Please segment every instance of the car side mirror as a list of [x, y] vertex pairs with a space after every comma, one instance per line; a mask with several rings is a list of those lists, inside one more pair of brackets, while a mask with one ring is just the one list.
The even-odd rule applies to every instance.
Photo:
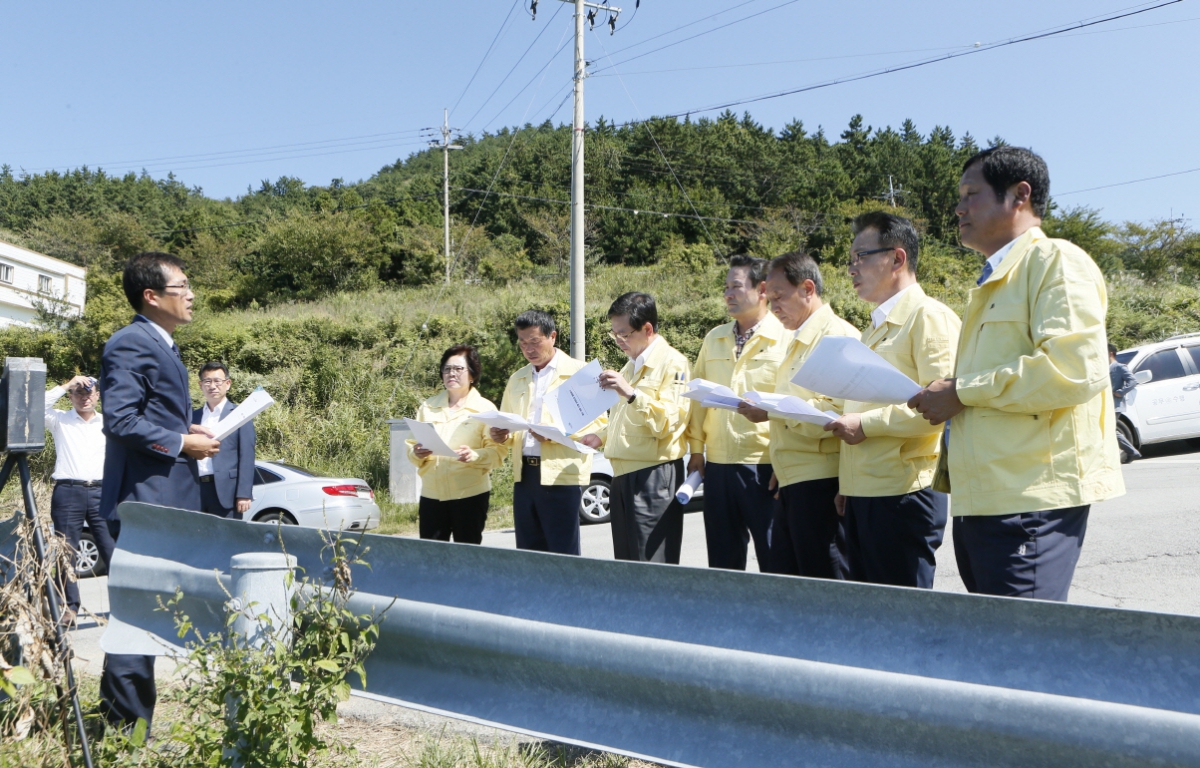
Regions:
[[1134, 377], [1138, 384], [1147, 384], [1151, 382], [1153, 378], [1153, 372], [1148, 370], [1143, 370], [1134, 374]]

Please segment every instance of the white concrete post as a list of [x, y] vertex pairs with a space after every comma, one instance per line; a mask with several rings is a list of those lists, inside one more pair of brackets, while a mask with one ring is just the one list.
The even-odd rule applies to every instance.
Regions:
[[296, 557], [280, 552], [238, 554], [231, 557], [232, 592], [237, 613], [232, 629], [239, 635], [246, 647], [261, 649], [268, 645], [268, 641], [275, 640], [285, 644], [290, 644], [292, 618], [291, 601], [295, 588], [288, 578], [296, 567]]
[[389, 491], [394, 503], [418, 503], [421, 491], [421, 479], [417, 473], [417, 469], [407, 457], [407, 440], [413, 436], [405, 421], [401, 420], [388, 420], [390, 435]]

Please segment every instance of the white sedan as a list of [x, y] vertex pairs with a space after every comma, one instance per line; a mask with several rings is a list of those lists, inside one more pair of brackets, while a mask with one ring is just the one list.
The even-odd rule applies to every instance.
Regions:
[[252, 505], [244, 519], [255, 522], [275, 522], [336, 530], [358, 531], [375, 529], [380, 524], [380, 510], [374, 499], [373, 491], [366, 482], [360, 479], [319, 477], [304, 469], [278, 461], [256, 461]]

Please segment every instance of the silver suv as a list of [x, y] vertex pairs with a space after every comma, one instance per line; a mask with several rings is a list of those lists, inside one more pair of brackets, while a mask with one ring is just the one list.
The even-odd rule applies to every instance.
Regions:
[[1124, 398], [1124, 404], [1118, 408], [1118, 427], [1135, 447], [1159, 442], [1200, 437], [1200, 332], [1172, 337], [1160, 342], [1145, 345], [1117, 353], [1117, 360], [1129, 366], [1138, 382], [1138, 386]]

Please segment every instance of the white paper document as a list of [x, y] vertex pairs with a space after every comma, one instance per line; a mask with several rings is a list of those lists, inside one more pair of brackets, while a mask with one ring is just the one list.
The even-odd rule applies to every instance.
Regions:
[[263, 388], [259, 387], [231, 412], [217, 423], [214, 436], [216, 440], [223, 440], [232, 434], [238, 429], [251, 421], [259, 414], [275, 402]]
[[755, 391], [750, 391], [745, 394], [745, 400], [753, 405], [766, 411], [771, 414], [785, 418], [816, 424], [822, 426], [838, 418], [838, 414], [832, 411], [823, 412], [817, 409], [801, 398], [794, 396], [775, 393], [763, 393]]
[[792, 379], [793, 383], [826, 396], [868, 403], [904, 404], [923, 388], [897, 369], [860, 341], [851, 337], [826, 336], [820, 340], [813, 351]]
[[688, 381], [689, 388], [682, 396], [698, 401], [702, 406], [736, 411], [743, 398], [739, 396], [729, 388], [704, 379], [697, 379]]
[[406, 423], [412, 432], [416, 442], [425, 449], [432, 451], [434, 455], [455, 458], [459, 458], [455, 452], [438, 434], [433, 424], [418, 421], [413, 419], [405, 418]]
[[602, 389], [599, 384], [599, 377], [602, 371], [600, 363], [597, 359], [592, 361], [573, 375], [561, 385], [547, 394], [546, 405], [550, 407], [552, 413], [557, 412], [555, 423], [561, 425], [565, 434], [574, 434], [585, 428], [617, 402], [619, 397], [615, 391]]
[[691, 499], [704, 481], [701, 475], [697, 470], [688, 475], [684, 483], [681, 485], [676, 494], [677, 500], [682, 504], [686, 505]]
[[515, 414], [498, 411], [487, 411], [471, 415], [469, 418], [483, 423], [487, 426], [511, 431], [518, 431], [529, 430], [546, 438], [578, 452], [586, 454], [596, 453], [593, 449], [572, 439], [560, 429], [554, 425], [533, 423]]

